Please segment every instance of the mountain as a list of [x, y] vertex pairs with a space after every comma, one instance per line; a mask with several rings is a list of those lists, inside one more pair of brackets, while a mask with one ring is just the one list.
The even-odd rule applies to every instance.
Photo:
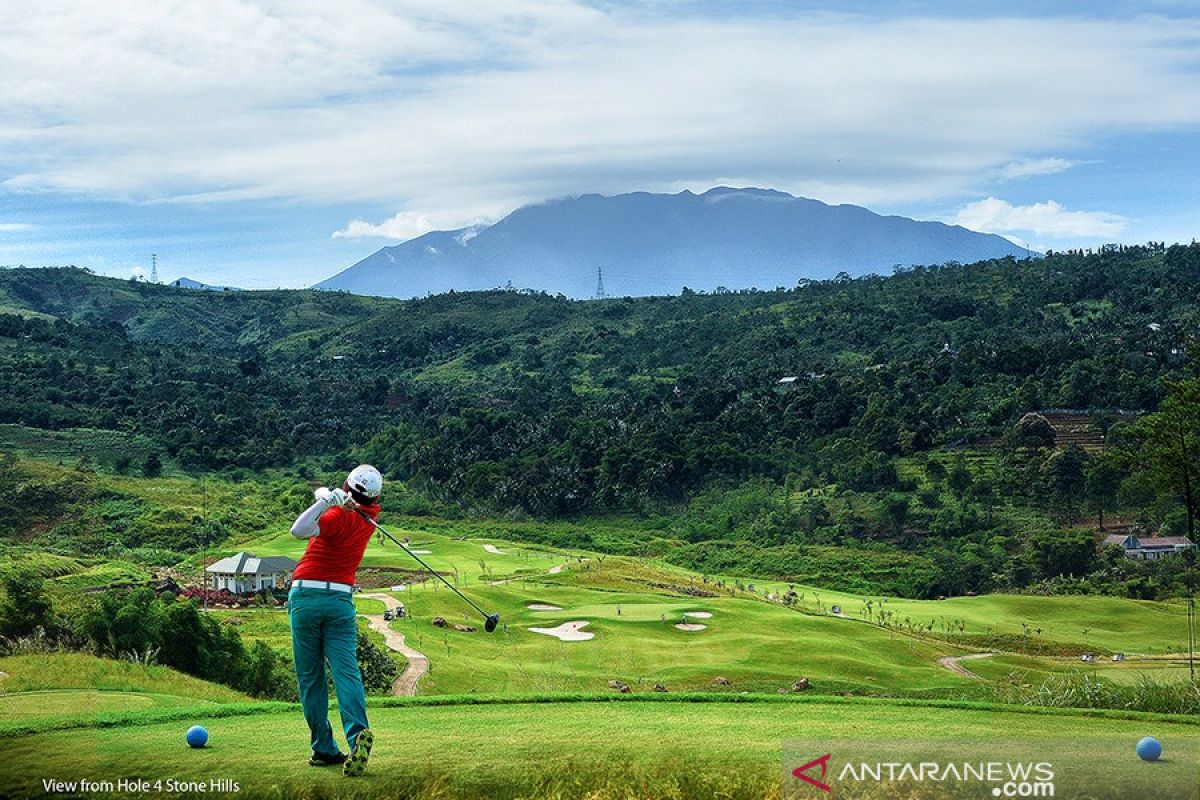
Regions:
[[598, 268], [602, 268], [607, 295], [673, 295], [685, 287], [697, 290], [791, 287], [803, 278], [825, 279], [844, 271], [854, 276], [890, 272], [894, 265], [964, 263], [1028, 252], [1003, 238], [937, 222], [922, 222], [898, 216], [882, 216], [855, 205], [832, 205], [772, 190], [717, 187], [699, 195], [687, 191], [672, 195], [639, 192], [609, 197], [591, 194], [521, 207], [494, 225], [428, 233], [397, 245], [384, 248], [313, 288], [404, 298], [455, 290], [474, 290], [513, 286], [584, 298], [596, 295]]

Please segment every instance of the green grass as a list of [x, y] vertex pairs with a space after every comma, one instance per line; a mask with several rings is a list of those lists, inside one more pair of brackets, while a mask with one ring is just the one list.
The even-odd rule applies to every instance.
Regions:
[[0, 717], [7, 719], [19, 719], [49, 717], [69, 717], [75, 720], [81, 712], [88, 714], [134, 711], [150, 708], [193, 706], [207, 701], [200, 698], [141, 692], [62, 689], [25, 692], [10, 694], [0, 694]]
[[[951, 625], [958, 620], [965, 622], [965, 635], [985, 638], [990, 634], [1023, 635], [1022, 623], [1042, 632], [1030, 634], [1032, 638], [1078, 646], [1079, 650], [1095, 649], [1110, 652], [1139, 653], [1177, 653], [1187, 648], [1186, 613], [1182, 602], [1141, 601], [1103, 596], [1053, 596], [990, 594], [978, 596], [923, 601], [898, 598], [874, 598], [872, 617], [876, 618], [881, 607], [892, 613], [892, 623], [903, 625], [906, 617], [915, 625], [934, 623], [934, 633], [942, 633], [944, 623]], [[804, 595], [800, 607], [811, 611], [828, 610], [836, 603], [848, 617], [862, 620], [866, 597], [795, 584], [795, 591]], [[726, 582], [754, 583], [759, 595], [786, 593], [788, 585], [779, 581], [725, 577]]]
[[0, 690], [5, 694], [63, 689], [142, 693], [154, 695], [166, 695], [220, 703], [240, 702], [248, 699], [246, 695], [229, 688], [192, 677], [163, 666], [146, 666], [125, 661], [102, 658], [80, 653], [51, 653], [7, 656], [0, 658], [0, 672], [7, 673], [7, 677], [0, 680]]
[[0, 671], [8, 675], [0, 680], [0, 733], [27, 725], [33, 721], [53, 728], [95, 721], [116, 712], [133, 712], [151, 709], [175, 709], [203, 704], [227, 704], [248, 702], [250, 698], [225, 686], [201, 680], [162, 666], [148, 666], [76, 653], [55, 653], [0, 657]]
[[371, 615], [381, 615], [385, 612], [386, 608], [385, 604], [381, 601], [368, 598], [358, 597], [354, 597], [354, 603], [357, 613]]
[[1186, 659], [1139, 659], [1116, 663], [1100, 658], [1092, 665], [1085, 664], [1074, 658], [1039, 658], [1009, 654], [1001, 654], [992, 658], [972, 660], [963, 665], [973, 672], [994, 681], [1036, 684], [1053, 676], [1077, 674], [1089, 674], [1099, 679], [1118, 684], [1133, 684], [1145, 677], [1161, 682], [1188, 681], [1190, 677]]
[[262, 609], [240, 610], [212, 609], [208, 613], [221, 620], [222, 624], [232, 626], [238, 633], [248, 648], [255, 641], [264, 641], [273, 648], [290, 654], [292, 648], [289, 617], [286, 611], [278, 609]]
[[[370, 719], [378, 738], [368, 774], [360, 780], [346, 781], [334, 770], [314, 770], [304, 765], [309, 733], [297, 708], [233, 716], [169, 713], [169, 721], [155, 721], [155, 714], [128, 715], [124, 724], [0, 737], [0, 795], [37, 796], [43, 792], [41, 777], [114, 781], [128, 776], [206, 782], [215, 776], [238, 782], [238, 797], [443, 798], [589, 797], [598, 800], [613, 798], [779, 798], [781, 745], [784, 738], [944, 739], [949, 743], [983, 743], [999, 738], [1068, 737], [1083, 744], [1121, 737], [1133, 743], [1149, 729], [1166, 741], [1198, 731], [1193, 721], [1168, 720], [1154, 715], [1083, 713], [896, 702], [732, 698], [743, 702], [563, 702], [450, 705], [387, 701], [370, 706]], [[192, 722], [204, 723], [210, 732], [210, 747], [191, 751], [183, 742], [183, 733]]]
[[[422, 694], [445, 693], [601, 690], [611, 678], [646, 688], [660, 681], [673, 690], [710, 688], [716, 677], [729, 678], [735, 690], [775, 691], [806, 675], [820, 691], [929, 692], [970, 691], [963, 680], [936, 665], [937, 656], [964, 651], [946, 644], [922, 642], [854, 621], [803, 614], [752, 599], [726, 597], [706, 599], [552, 585], [512, 583], [499, 586], [468, 587], [467, 594], [486, 609], [500, 611], [504, 625], [493, 634], [459, 632], [432, 627], [428, 620], [439, 615], [452, 622], [479, 623], [447, 589], [417, 588], [395, 594], [414, 615], [391, 625], [406, 635], [408, 643], [429, 656], [434, 668], [421, 685]], [[572, 620], [588, 620], [595, 639], [582, 642], [565, 642], [527, 630], [530, 626], [551, 627]], [[678, 631], [673, 625], [685, 610], [708, 610], [714, 617], [694, 620], [709, 626], [701, 632]], [[562, 611], [531, 611], [525, 607], [534, 602], [558, 605]]]
[[135, 563], [122, 560], [103, 561], [51, 579], [46, 584], [47, 590], [56, 596], [65, 597], [76, 594], [85, 589], [104, 588], [112, 584], [127, 584], [139, 585], [151, 579], [149, 571]]

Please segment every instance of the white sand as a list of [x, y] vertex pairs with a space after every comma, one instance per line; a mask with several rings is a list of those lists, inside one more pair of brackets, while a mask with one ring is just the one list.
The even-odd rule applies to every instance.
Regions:
[[556, 605], [540, 603], [527, 604], [527, 609], [537, 611], [560, 611], [563, 609]]
[[507, 555], [509, 554], [498, 549], [495, 545], [489, 544], [483, 545], [483, 549], [489, 553], [497, 555]]
[[708, 619], [712, 618], [712, 613], [704, 611], [689, 611], [684, 613], [685, 616], [697, 618]]
[[565, 564], [560, 564], [551, 567], [548, 571], [548, 574], [558, 574], [562, 572], [566, 566]]
[[673, 626], [678, 629], [685, 631], [700, 631], [705, 629], [708, 627], [704, 624], [692, 623], [680, 623]]
[[419, 555], [425, 555], [432, 554], [432, 551], [427, 549], [418, 549], [408, 548], [409, 552]]
[[529, 631], [555, 637], [564, 642], [586, 641], [594, 638], [595, 633], [582, 631], [582, 628], [590, 624], [590, 621], [570, 621], [553, 628], [529, 627]]

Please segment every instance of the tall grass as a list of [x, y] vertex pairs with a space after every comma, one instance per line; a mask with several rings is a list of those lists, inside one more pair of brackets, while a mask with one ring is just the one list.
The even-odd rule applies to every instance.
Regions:
[[1200, 715], [1200, 684], [1189, 681], [1159, 681], [1147, 675], [1141, 675], [1134, 684], [1116, 684], [1085, 672], [1076, 672], [1049, 678], [1039, 685], [1008, 684], [997, 686], [998, 701], [1009, 704], [1061, 708], [1118, 709], [1174, 714]]

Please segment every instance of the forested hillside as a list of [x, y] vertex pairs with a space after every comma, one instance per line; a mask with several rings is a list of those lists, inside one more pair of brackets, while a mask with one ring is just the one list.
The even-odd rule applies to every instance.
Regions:
[[[324, 469], [368, 459], [440, 509], [557, 517], [631, 510], [651, 517], [674, 509], [669, 538], [697, 542], [735, 540], [776, 547], [855, 544], [918, 554], [910, 595], [982, 586], [1024, 561], [1033, 571], [1004, 578], [1016, 585], [1078, 570], [1026, 558], [1034, 532], [1073, 526], [1103, 510], [1181, 531], [1186, 523], [1169, 480], [1117, 452], [1119, 441], [1142, 442], [1135, 418], [1158, 409], [1175, 381], [1196, 375], [1200, 247], [1151, 245], [1022, 261], [1012, 259], [906, 270], [892, 276], [815, 282], [780, 291], [589, 301], [515, 292], [448, 294], [403, 302], [306, 291], [210, 293], [101, 278], [78, 269], [0, 270], [0, 421], [41, 429], [97, 428], [125, 431], [156, 448], [155, 460], [189, 470]], [[1066, 447], [1022, 415], [1053, 408], [1082, 410], [1102, 449]], [[947, 581], [935, 555], [939, 547], [958, 560], [968, 535], [980, 535], [972, 572]], [[686, 548], [672, 556], [720, 569], [713, 552]], [[980, 531], [1004, 530], [1002, 546]], [[127, 460], [114, 466], [133, 471], [145, 465]], [[1107, 494], [1093, 474], [1103, 465]]]

